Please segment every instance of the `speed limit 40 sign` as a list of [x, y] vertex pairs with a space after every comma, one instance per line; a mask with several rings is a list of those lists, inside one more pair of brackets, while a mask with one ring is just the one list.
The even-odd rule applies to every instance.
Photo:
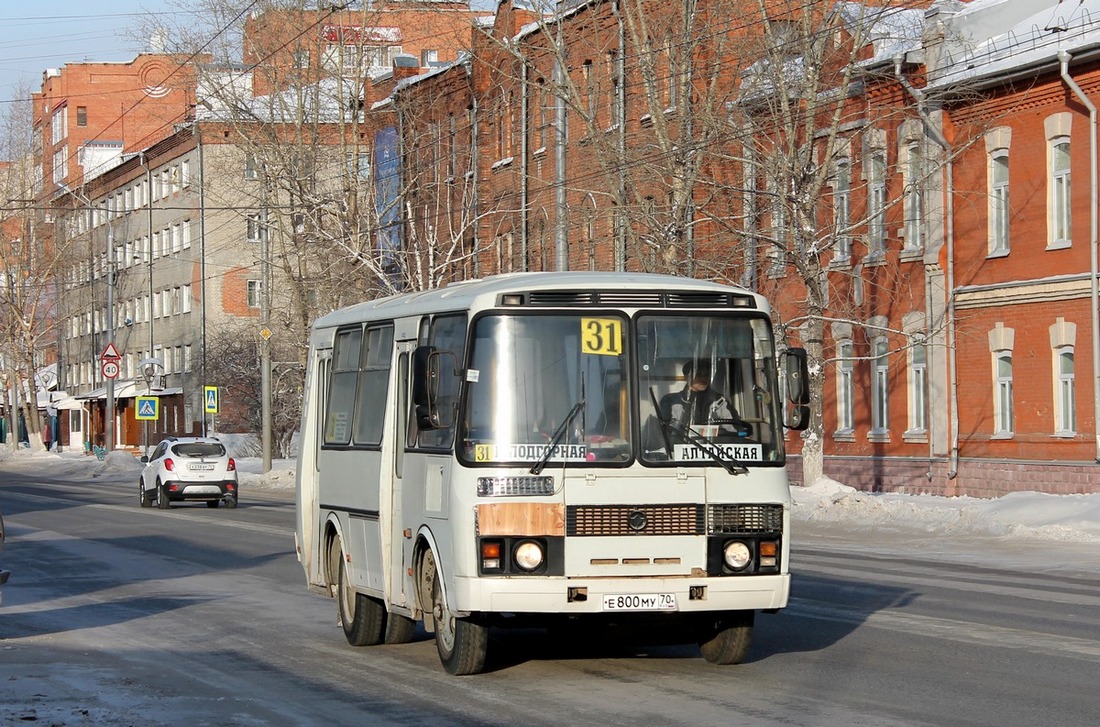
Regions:
[[112, 379], [117, 378], [120, 373], [119, 362], [112, 360], [106, 360], [101, 363], [101, 370], [102, 374], [105, 378]]

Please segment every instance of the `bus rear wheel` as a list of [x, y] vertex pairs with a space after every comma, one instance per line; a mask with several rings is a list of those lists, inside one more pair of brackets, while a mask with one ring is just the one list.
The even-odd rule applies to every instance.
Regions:
[[384, 641], [387, 644], [402, 644], [411, 642], [415, 635], [416, 625], [416, 621], [400, 614], [390, 611], [386, 616], [386, 623]]
[[385, 623], [385, 609], [382, 603], [356, 591], [352, 585], [348, 570], [348, 563], [340, 550], [340, 563], [338, 571], [337, 598], [340, 622], [348, 643], [353, 646], [376, 645], [382, 643]]
[[437, 570], [432, 581], [432, 602], [437, 650], [444, 669], [451, 675], [466, 675], [480, 673], [484, 667], [488, 643], [488, 628], [467, 619], [457, 618], [448, 608], [440, 583], [439, 575]]
[[750, 610], [717, 614], [711, 619], [704, 622], [699, 633], [699, 643], [702, 655], [707, 662], [718, 665], [731, 665], [741, 663], [746, 657], [751, 644], [754, 627], [755, 612]]

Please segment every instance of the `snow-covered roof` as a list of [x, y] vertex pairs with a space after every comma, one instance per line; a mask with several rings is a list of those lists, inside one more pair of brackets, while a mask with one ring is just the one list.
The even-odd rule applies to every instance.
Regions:
[[923, 30], [924, 12], [920, 10], [892, 7], [879, 8], [860, 2], [840, 2], [836, 9], [843, 23], [853, 35], [865, 37], [871, 44], [874, 55], [865, 65], [877, 65], [919, 47]]
[[[945, 12], [941, 18], [944, 40], [939, 61], [929, 71], [929, 90], [964, 84], [981, 84], [983, 79], [998, 80], [1044, 65], [1054, 65], [1061, 50], [1074, 55], [1100, 50], [1100, 0], [975, 0], [956, 12]], [[930, 20], [938, 19], [932, 14]]]

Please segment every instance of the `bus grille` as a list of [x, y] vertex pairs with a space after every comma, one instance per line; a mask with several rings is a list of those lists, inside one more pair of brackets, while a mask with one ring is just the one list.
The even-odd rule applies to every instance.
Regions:
[[703, 535], [705, 526], [705, 506], [697, 504], [671, 504], [667, 505], [598, 505], [568, 506], [566, 517], [566, 533], [570, 536], [610, 536]]
[[760, 505], [736, 504], [713, 504], [708, 507], [708, 522], [707, 533], [712, 534], [727, 534], [778, 533], [782, 532], [783, 514], [783, 506], [778, 504]]

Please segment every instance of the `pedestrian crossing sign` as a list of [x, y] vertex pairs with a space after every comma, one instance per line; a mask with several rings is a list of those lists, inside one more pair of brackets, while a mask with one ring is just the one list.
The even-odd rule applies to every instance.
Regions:
[[138, 420], [155, 420], [159, 419], [159, 398], [147, 396], [143, 397], [140, 396], [136, 398], [136, 405], [135, 418]]
[[219, 414], [219, 394], [217, 386], [204, 386], [204, 411], [209, 414]]

